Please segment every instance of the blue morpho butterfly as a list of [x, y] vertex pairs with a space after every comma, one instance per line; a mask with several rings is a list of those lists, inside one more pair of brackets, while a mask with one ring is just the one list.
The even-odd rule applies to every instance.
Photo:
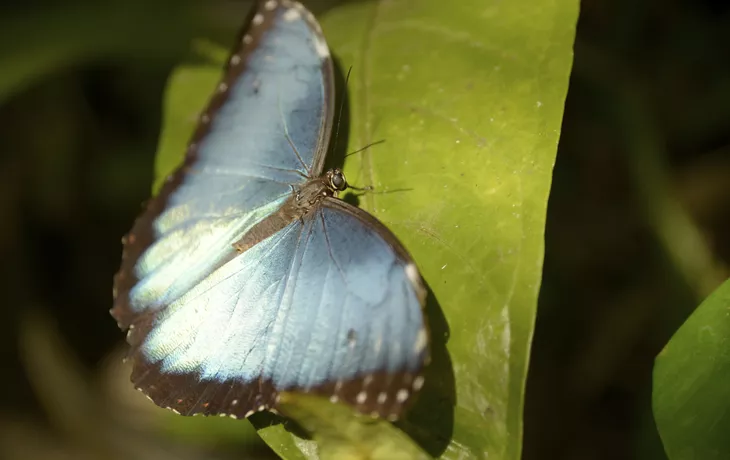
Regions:
[[276, 408], [280, 391], [309, 392], [349, 403], [362, 413], [396, 419], [408, 400], [423, 384], [422, 370], [428, 359], [428, 334], [422, 311], [426, 293], [416, 266], [393, 234], [369, 214], [336, 198], [348, 185], [340, 169], [322, 172], [333, 120], [334, 93], [332, 60], [321, 30], [313, 15], [297, 2], [269, 0], [258, 5], [191, 140], [184, 163], [170, 177], [125, 238], [121, 267], [115, 278], [115, 301], [111, 313], [127, 336], [134, 365], [131, 378], [135, 386], [158, 405], [185, 415], [201, 414], [246, 417], [257, 411]]

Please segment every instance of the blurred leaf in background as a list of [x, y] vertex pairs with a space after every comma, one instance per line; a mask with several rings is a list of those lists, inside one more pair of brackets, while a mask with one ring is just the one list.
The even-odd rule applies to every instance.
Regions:
[[730, 62], [727, 58], [730, 12], [727, 2], [701, 1], [583, 1], [576, 36], [575, 57], [549, 205], [546, 232], [546, 256], [526, 401], [525, 459], [666, 459], [651, 411], [651, 380], [654, 358], [698, 303], [728, 275], [730, 218], [730, 135]]
[[653, 405], [657, 426], [667, 454], [670, 460], [698, 459], [709, 460], [730, 458], [730, 363], [730, 280], [726, 282], [704, 301], [675, 334], [656, 359], [653, 378], [654, 382]]

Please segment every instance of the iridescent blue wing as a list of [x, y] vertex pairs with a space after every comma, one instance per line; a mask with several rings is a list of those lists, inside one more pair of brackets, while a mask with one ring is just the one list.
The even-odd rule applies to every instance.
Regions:
[[217, 92], [202, 115], [183, 164], [168, 180], [157, 197], [151, 201], [126, 238], [121, 269], [115, 279], [115, 303], [111, 313], [124, 329], [173, 303], [214, 270], [236, 255], [233, 244], [255, 224], [277, 210], [291, 194], [291, 186], [304, 183], [308, 177], [321, 173], [331, 129], [334, 95], [332, 62], [319, 26], [311, 14], [296, 2], [268, 1], [260, 4], [254, 12], [227, 65]]
[[229, 414], [238, 418], [276, 405], [276, 394], [283, 390], [317, 393], [352, 404], [362, 412], [396, 419], [411, 396], [424, 383], [420, 373], [428, 357], [428, 335], [422, 311], [425, 291], [416, 267], [393, 235], [370, 215], [339, 200], [327, 198], [306, 215], [225, 264], [153, 318], [139, 324], [130, 337], [137, 363], [132, 378], [157, 403], [184, 414]]
[[173, 175], [128, 235], [121, 269], [115, 280], [115, 303], [112, 313], [122, 328], [129, 328], [134, 385], [158, 404], [184, 414], [228, 414], [239, 417], [274, 406], [280, 390], [309, 391], [351, 403], [363, 412], [395, 418], [423, 381], [419, 373], [428, 355], [428, 339], [421, 309], [425, 293], [415, 266], [395, 238], [371, 216], [336, 199], [323, 198], [311, 211], [238, 254], [232, 246], [255, 225], [292, 202], [292, 187], [299, 187], [321, 172], [332, 121], [332, 64], [318, 25], [305, 9], [292, 1], [262, 1], [231, 59], [220, 87], [201, 119], [184, 165]]

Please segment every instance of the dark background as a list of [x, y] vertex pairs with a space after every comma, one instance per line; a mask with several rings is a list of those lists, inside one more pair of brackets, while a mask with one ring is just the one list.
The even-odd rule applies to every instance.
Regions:
[[[730, 6], [726, 2], [678, 0], [584, 0], [581, 5], [574, 61], [548, 211], [544, 276], [527, 390], [524, 458], [529, 459], [661, 459], [664, 455], [651, 417], [650, 394], [652, 359], [700, 300], [727, 277], [730, 260], [730, 46]], [[194, 428], [172, 428], [145, 411], [113, 375], [126, 370], [109, 364], [110, 353], [119, 353], [122, 336], [109, 316], [112, 277], [119, 264], [121, 241], [150, 191], [156, 145], [161, 122], [162, 92], [169, 72], [187, 53], [190, 37], [202, 34], [217, 37], [227, 46], [246, 13], [249, 2], [210, 2], [114, 0], [102, 5], [77, 0], [60, 3], [37, 0], [0, 8], [0, 82], [12, 80], [23, 69], [34, 69], [32, 78], [23, 78], [0, 95], [0, 248], [4, 313], [0, 338], [0, 457], [23, 458], [267, 458], [266, 449], [247, 431], [211, 441]], [[176, 437], [192, 438], [193, 448], [182, 448]]]

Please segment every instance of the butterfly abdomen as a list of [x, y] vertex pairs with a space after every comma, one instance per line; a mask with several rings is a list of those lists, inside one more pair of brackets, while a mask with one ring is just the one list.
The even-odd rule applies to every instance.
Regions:
[[329, 190], [323, 177], [318, 177], [308, 181], [300, 187], [294, 187], [290, 196], [277, 211], [258, 222], [249, 230], [233, 245], [239, 253], [244, 252], [265, 239], [273, 235], [294, 221], [299, 220], [312, 211], [323, 198], [334, 194]]

